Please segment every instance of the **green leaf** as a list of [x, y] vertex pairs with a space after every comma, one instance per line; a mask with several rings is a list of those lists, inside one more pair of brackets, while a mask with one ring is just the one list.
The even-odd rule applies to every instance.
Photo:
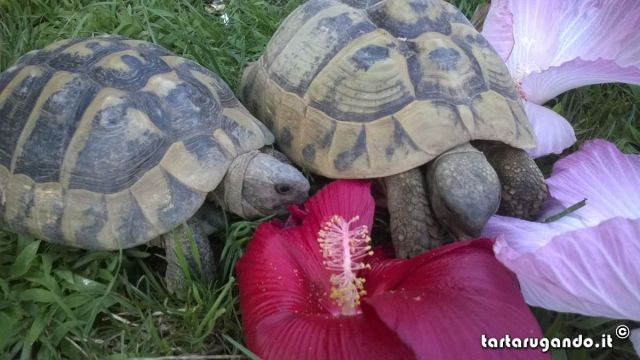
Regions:
[[5, 279], [1, 279], [0, 277], [0, 290], [2, 290], [3, 296], [3, 298], [7, 298], [9, 294], [10, 290], [9, 284]]
[[173, 19], [175, 16], [176, 15], [172, 12], [160, 9], [148, 8], [148, 11], [152, 14], [156, 15], [160, 17], [171, 18]]
[[30, 328], [25, 337], [25, 344], [31, 346], [38, 339], [40, 335], [48, 325], [53, 314], [53, 312], [48, 312], [49, 307], [45, 307], [39, 312], [33, 320]]
[[244, 346], [232, 338], [225, 334], [222, 334], [223, 338], [233, 345], [235, 347], [250, 359], [253, 360], [260, 360], [260, 358]]
[[125, 251], [125, 255], [129, 258], [147, 258], [151, 256], [152, 255], [148, 252], [139, 250], [134, 248], [135, 249], [128, 249]]
[[72, 272], [68, 270], [64, 269], [65, 270], [55, 270], [54, 273], [56, 276], [70, 284], [74, 284], [74, 276]]
[[4, 312], [0, 312], [0, 324], [2, 324], [0, 327], [0, 353], [4, 352], [2, 351], [4, 347], [8, 345], [10, 339], [14, 338], [15, 331], [14, 327], [18, 319], [10, 316]]
[[553, 360], [568, 360], [566, 350], [564, 349], [553, 349], [551, 350], [550, 350], [552, 357]]
[[75, 328], [79, 328], [85, 324], [81, 321], [76, 321], [72, 320], [61, 323], [57, 324], [57, 325], [50, 338], [50, 340], [54, 346], [58, 346], [64, 337]]
[[47, 253], [43, 253], [41, 256], [41, 260], [42, 264], [41, 268], [44, 274], [48, 275], [49, 274], [50, 274], [52, 269], [53, 263], [52, 255]]
[[39, 239], [28, 245], [19, 253], [10, 269], [10, 273], [12, 278], [16, 278], [21, 276], [25, 274], [30, 268], [32, 263], [36, 256], [40, 243]]
[[570, 323], [578, 329], [586, 330], [596, 328], [609, 323], [613, 321], [609, 318], [599, 317], [580, 317]]
[[40, 303], [57, 303], [57, 296], [50, 291], [44, 289], [34, 288], [25, 290], [21, 293], [19, 297], [20, 301], [28, 301]]
[[225, 308], [220, 308], [222, 302], [227, 296], [232, 286], [235, 282], [235, 280], [232, 276], [227, 283], [220, 292], [217, 297], [214, 303], [209, 310], [203, 319], [200, 323], [196, 331], [196, 336], [200, 337], [208, 335], [212, 331], [215, 326], [216, 320], [227, 311]]

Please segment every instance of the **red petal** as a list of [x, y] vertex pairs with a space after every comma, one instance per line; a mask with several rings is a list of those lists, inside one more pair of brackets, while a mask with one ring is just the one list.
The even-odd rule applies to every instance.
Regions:
[[282, 229], [266, 223], [259, 226], [244, 256], [238, 261], [237, 272], [240, 289], [240, 306], [244, 331], [249, 348], [263, 359], [370, 359], [413, 358], [412, 353], [374, 314], [345, 317], [332, 317], [328, 308], [335, 305], [328, 303], [329, 275], [323, 267], [316, 241], [304, 237], [310, 233], [301, 227]]
[[371, 192], [371, 181], [361, 180], [338, 180], [330, 183], [322, 188], [302, 205], [290, 205], [288, 208], [290, 215], [285, 224], [285, 227], [289, 227], [302, 224], [309, 214], [314, 214], [309, 225], [312, 229], [317, 225], [319, 230], [320, 223], [334, 215], [340, 215], [348, 221], [357, 215], [361, 219], [352, 226], [366, 225], [371, 228], [373, 221], [373, 215], [375, 208], [375, 204]]
[[393, 332], [388, 329], [375, 315], [371, 316], [359, 315], [353, 316], [335, 317], [301, 314], [283, 314], [279, 316], [274, 316], [264, 319], [257, 327], [255, 336], [251, 339], [247, 337], [249, 348], [263, 359], [310, 359], [382, 359], [415, 359], [414, 355]]
[[364, 299], [363, 310], [372, 309], [420, 358], [447, 359], [465, 358], [482, 359], [533, 359], [550, 357], [537, 350], [513, 349], [482, 349], [481, 336], [500, 338], [505, 335], [512, 337], [542, 337], [541, 331], [529, 308], [525, 304], [514, 275], [501, 265], [494, 257], [491, 246], [493, 241], [485, 239], [468, 242], [456, 243], [435, 250], [406, 261], [398, 260], [376, 263], [367, 277], [367, 288], [368, 296]]
[[307, 215], [307, 211], [305, 210], [304, 205], [297, 204], [293, 204], [288, 206], [288, 210], [290, 215], [285, 222], [284, 227], [291, 227], [301, 225], [304, 219]]
[[325, 186], [305, 203], [305, 207], [309, 213], [303, 225], [317, 232], [320, 228], [321, 223], [327, 220], [334, 215], [339, 215], [348, 221], [354, 217], [359, 215], [360, 220], [353, 223], [352, 228], [363, 225], [367, 225], [370, 230], [372, 228], [375, 206], [374, 200], [371, 194], [371, 182], [359, 180], [337, 180]]
[[[272, 222], [259, 225], [247, 249], [246, 253], [238, 262], [236, 270], [240, 287], [240, 295], [242, 312], [246, 320], [252, 318], [246, 314], [254, 314], [259, 317], [267, 316], [279, 311], [322, 313], [326, 312], [325, 304], [320, 299], [322, 294], [328, 292], [330, 288], [329, 279], [330, 275], [323, 265], [318, 245], [306, 242], [299, 227], [285, 229], [275, 226]], [[327, 300], [326, 305], [332, 306]]]

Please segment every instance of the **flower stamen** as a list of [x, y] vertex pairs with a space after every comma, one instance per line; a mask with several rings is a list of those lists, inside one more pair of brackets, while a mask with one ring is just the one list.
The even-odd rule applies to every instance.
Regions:
[[323, 263], [327, 269], [333, 273], [330, 279], [332, 285], [330, 297], [340, 306], [343, 315], [355, 315], [359, 307], [361, 296], [365, 295], [364, 285], [365, 279], [356, 276], [356, 272], [360, 270], [370, 268], [370, 266], [361, 260], [368, 255], [372, 255], [368, 227], [364, 225], [350, 229], [352, 223], [360, 219], [357, 215], [349, 221], [338, 215], [334, 215], [329, 220], [322, 224], [318, 235], [318, 239], [324, 259]]

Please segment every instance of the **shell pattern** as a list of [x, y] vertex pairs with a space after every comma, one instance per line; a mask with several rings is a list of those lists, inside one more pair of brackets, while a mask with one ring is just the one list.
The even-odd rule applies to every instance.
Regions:
[[206, 195], [220, 183], [233, 159], [239, 154], [259, 148], [274, 140], [268, 130], [241, 105], [227, 85], [216, 75], [194, 62], [177, 56], [155, 44], [113, 36], [65, 40], [27, 54], [0, 75], [0, 218], [1, 226], [47, 240], [90, 249], [126, 248], [140, 244], [168, 231], [194, 214], [204, 201]]
[[524, 149], [535, 146], [535, 138], [507, 67], [492, 47], [453, 5], [437, 0], [310, 0], [299, 7], [284, 21], [268, 45], [265, 54], [245, 70], [240, 92], [244, 104], [272, 130], [281, 149], [298, 164], [322, 175], [334, 178], [372, 178], [396, 174], [424, 164], [448, 149], [471, 140], [495, 140]]

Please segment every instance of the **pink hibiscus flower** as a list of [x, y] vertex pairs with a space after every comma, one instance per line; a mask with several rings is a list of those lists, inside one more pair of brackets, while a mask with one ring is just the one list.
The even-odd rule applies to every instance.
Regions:
[[498, 237], [494, 248], [497, 258], [518, 276], [525, 299], [529, 304], [557, 311], [640, 321], [640, 227], [640, 155], [624, 155], [612, 144], [603, 140], [595, 140], [585, 144], [581, 150], [560, 160], [555, 164], [552, 175], [547, 181], [552, 199], [550, 207], [541, 218], [586, 199], [585, 206], [555, 221], [547, 223], [535, 222], [500, 216], [493, 216], [484, 230], [484, 235]]
[[493, 0], [485, 22], [482, 33], [504, 59], [522, 95], [526, 112], [538, 138], [538, 147], [529, 153], [535, 157], [559, 152], [576, 142], [574, 130], [566, 119], [542, 105], [547, 101], [568, 90], [586, 85], [613, 82], [640, 84], [640, 0]]
[[266, 359], [449, 359], [465, 358], [484, 359], [527, 359], [550, 358], [539, 350], [521, 349], [483, 349], [481, 337], [542, 337], [539, 326], [522, 299], [515, 276], [496, 261], [491, 249], [492, 241], [485, 239], [457, 243], [428, 252], [409, 260], [386, 259], [380, 251], [371, 252], [369, 233], [373, 220], [374, 205], [369, 182], [341, 180], [331, 183], [307, 201], [303, 208], [293, 209], [299, 219], [287, 222], [288, 227], [275, 220], [259, 226], [246, 252], [237, 265], [242, 321], [248, 347], [260, 357]]

